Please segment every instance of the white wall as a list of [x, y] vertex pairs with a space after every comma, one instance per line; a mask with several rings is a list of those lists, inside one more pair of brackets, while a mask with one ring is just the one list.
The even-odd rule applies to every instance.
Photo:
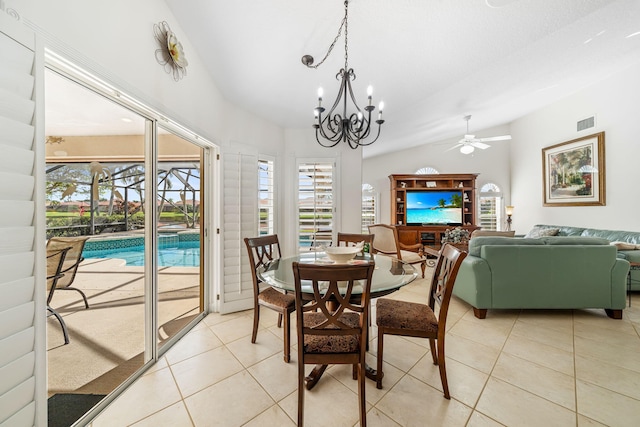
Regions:
[[[633, 66], [552, 105], [515, 121], [511, 125], [511, 131], [514, 138], [511, 153], [512, 180], [511, 185], [512, 202], [516, 209], [514, 213], [514, 228], [519, 232], [525, 232], [538, 223], [636, 231], [640, 231], [638, 212], [640, 208], [640, 189], [635, 173], [640, 155], [640, 111], [637, 106], [640, 95], [640, 63]], [[595, 133], [605, 131], [606, 206], [576, 207], [543, 207], [542, 148]], [[596, 127], [580, 132], [576, 132], [576, 122], [596, 114]]]
[[[262, 119], [242, 112], [225, 100], [196, 52], [164, 2], [156, 0], [113, 0], [106, 2], [75, 0], [48, 1], [44, 0], [27, 0], [15, 1], [7, 0], [6, 5], [17, 10], [23, 20], [46, 38], [49, 46], [63, 55], [83, 58], [114, 84], [216, 143], [224, 144], [233, 139], [255, 143], [282, 144], [282, 130]], [[155, 59], [155, 51], [158, 47], [154, 38], [153, 25], [165, 20], [182, 43], [189, 64], [186, 77], [176, 83]]]
[[[457, 143], [464, 133], [464, 129], [461, 129], [461, 134], [453, 138], [389, 154], [364, 159], [363, 170], [363, 182], [373, 185], [380, 197], [379, 202], [379, 222], [388, 224], [390, 220], [390, 181], [388, 176], [392, 174], [413, 174], [420, 168], [429, 166], [434, 168], [442, 174], [457, 173], [479, 173], [476, 185], [479, 190], [487, 182], [492, 182], [498, 185], [505, 195], [505, 205], [511, 204], [509, 198], [510, 190], [510, 144], [514, 141], [498, 141], [490, 143], [491, 147], [485, 150], [475, 150], [473, 154], [465, 155], [460, 153], [458, 149], [446, 151]], [[475, 132], [477, 137], [486, 137], [510, 134], [509, 126], [500, 126]]]

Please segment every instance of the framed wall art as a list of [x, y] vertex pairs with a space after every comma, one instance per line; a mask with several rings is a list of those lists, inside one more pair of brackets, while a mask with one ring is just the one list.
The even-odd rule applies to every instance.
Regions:
[[604, 132], [590, 135], [544, 148], [542, 150], [543, 182], [543, 206], [605, 206], [605, 169]]

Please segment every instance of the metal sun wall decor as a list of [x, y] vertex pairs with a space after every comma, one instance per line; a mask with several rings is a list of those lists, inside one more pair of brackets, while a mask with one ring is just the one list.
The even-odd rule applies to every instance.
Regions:
[[167, 73], [172, 74], [175, 81], [182, 79], [187, 73], [186, 67], [188, 66], [188, 62], [184, 54], [182, 44], [178, 41], [177, 37], [171, 30], [167, 22], [163, 21], [154, 25], [154, 31], [155, 37], [160, 46], [155, 52], [156, 59], [164, 68]]

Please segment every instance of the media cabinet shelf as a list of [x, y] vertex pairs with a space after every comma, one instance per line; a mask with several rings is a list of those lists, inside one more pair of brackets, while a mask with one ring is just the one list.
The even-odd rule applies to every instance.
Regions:
[[476, 224], [476, 182], [477, 174], [439, 174], [435, 175], [411, 174], [394, 174], [389, 176], [391, 187], [391, 222], [397, 226], [400, 241], [408, 245], [418, 243], [436, 249], [440, 249], [442, 237], [447, 229], [454, 228], [457, 224], [442, 225], [428, 224], [407, 224], [407, 191], [460, 191], [463, 197], [462, 206], [462, 228], [472, 231], [479, 228]]

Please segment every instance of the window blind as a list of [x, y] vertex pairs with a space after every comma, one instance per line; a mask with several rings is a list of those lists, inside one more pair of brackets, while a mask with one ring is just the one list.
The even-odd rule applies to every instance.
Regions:
[[31, 426], [36, 424], [36, 358], [35, 339], [36, 297], [35, 286], [45, 286], [44, 280], [35, 282], [34, 229], [35, 184], [34, 171], [34, 147], [35, 84], [34, 67], [35, 57], [33, 33], [25, 33], [23, 28], [12, 30], [16, 24], [0, 12], [0, 51], [3, 55], [0, 77], [0, 150], [3, 154], [0, 158], [0, 272], [0, 292], [2, 296], [0, 304], [0, 379], [0, 426]]

